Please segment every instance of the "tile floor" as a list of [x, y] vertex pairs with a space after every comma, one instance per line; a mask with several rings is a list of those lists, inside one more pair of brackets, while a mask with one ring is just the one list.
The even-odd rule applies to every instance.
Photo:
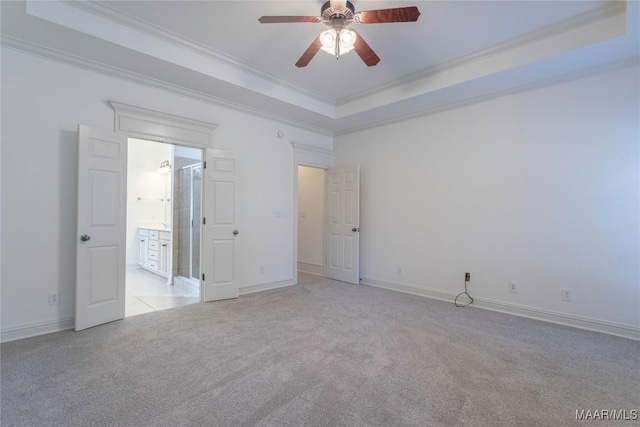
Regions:
[[125, 317], [196, 303], [200, 302], [199, 294], [195, 294], [179, 286], [168, 285], [165, 278], [142, 269], [127, 270], [126, 279]]

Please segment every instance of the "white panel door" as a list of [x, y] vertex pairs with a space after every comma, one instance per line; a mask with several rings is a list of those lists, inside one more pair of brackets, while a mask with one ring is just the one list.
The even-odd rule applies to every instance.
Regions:
[[236, 186], [235, 180], [236, 166], [233, 152], [215, 149], [208, 149], [206, 154], [205, 183], [205, 194], [204, 257], [204, 271], [203, 302], [239, 297], [239, 288], [236, 278], [238, 259], [239, 230], [237, 229]]
[[77, 225], [76, 293], [75, 326], [76, 331], [123, 318], [125, 313], [126, 195], [127, 136], [79, 125], [78, 167]]
[[333, 279], [356, 284], [359, 284], [359, 210], [360, 170], [359, 166], [330, 169], [327, 172], [327, 217], [326, 276]]

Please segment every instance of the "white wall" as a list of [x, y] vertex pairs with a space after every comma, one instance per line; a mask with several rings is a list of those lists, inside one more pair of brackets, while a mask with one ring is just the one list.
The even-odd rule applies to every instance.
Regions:
[[175, 146], [174, 149], [174, 156], [182, 157], [187, 158], [196, 159], [201, 162], [202, 158], [202, 150], [189, 147]]
[[[2, 143], [2, 259], [1, 272], [2, 292], [1, 321], [3, 336], [38, 333], [68, 325], [74, 314], [76, 227], [76, 180], [77, 125], [82, 124], [105, 129], [114, 129], [114, 114], [105, 101], [115, 100], [220, 124], [213, 135], [218, 148], [234, 150], [238, 167], [237, 185], [239, 200], [238, 230], [242, 253], [238, 280], [242, 287], [293, 280], [293, 194], [294, 159], [290, 140], [331, 150], [332, 138], [305, 130], [170, 93], [3, 48], [1, 53]], [[47, 293], [60, 291], [60, 305], [49, 307]], [[275, 138], [280, 128], [286, 134], [284, 139]], [[266, 266], [265, 272], [260, 274], [260, 265]], [[275, 217], [279, 210], [283, 215]]]
[[[370, 282], [405, 285], [450, 296], [462, 291], [464, 271], [472, 272], [471, 293], [481, 301], [494, 301], [616, 325], [639, 328], [640, 207], [638, 71], [636, 67], [502, 98], [455, 110], [337, 137], [335, 165], [362, 164], [361, 275]], [[239, 224], [243, 261], [238, 278], [242, 287], [292, 280], [293, 222], [293, 150], [288, 140], [328, 149], [333, 145], [329, 137], [207, 103], [2, 48], [1, 192], [2, 196], [1, 325], [3, 338], [9, 334], [41, 333], [70, 323], [74, 313], [77, 124], [113, 130], [113, 112], [104, 101], [112, 99], [220, 124], [214, 134], [216, 147], [233, 150], [238, 160]], [[62, 304], [49, 307], [46, 294], [59, 290]], [[574, 302], [560, 302], [560, 288], [572, 289]], [[506, 290], [509, 281], [519, 281], [519, 293], [513, 295]], [[278, 129], [285, 131], [286, 139], [275, 138]], [[404, 267], [403, 277], [396, 274], [398, 264]]]
[[298, 166], [298, 266], [299, 270], [315, 274], [324, 275], [323, 238], [325, 171], [321, 169], [303, 166]]
[[[172, 174], [158, 174], [157, 170], [163, 160], [172, 160], [172, 147], [168, 144], [130, 138], [128, 142], [127, 177], [127, 254], [126, 262], [128, 267], [136, 266], [138, 262], [138, 247], [137, 228], [140, 223], [155, 224], [166, 223], [171, 224], [171, 219], [166, 216], [171, 212], [160, 199], [166, 199], [171, 197], [170, 188], [170, 182]], [[138, 200], [139, 196], [143, 200]]]
[[[463, 290], [464, 272], [471, 272], [470, 293], [479, 300], [512, 311], [517, 306], [525, 306], [524, 314], [561, 314], [569, 319], [625, 327], [637, 330], [640, 324], [639, 231], [639, 69], [634, 67], [521, 93], [453, 110], [336, 137], [334, 162], [336, 166], [358, 163], [362, 166], [361, 201], [361, 275], [366, 283], [451, 299]], [[561, 302], [562, 288], [573, 290], [573, 302]], [[517, 281], [519, 293], [508, 293], [508, 282]], [[403, 276], [397, 275], [397, 266], [403, 266]]]

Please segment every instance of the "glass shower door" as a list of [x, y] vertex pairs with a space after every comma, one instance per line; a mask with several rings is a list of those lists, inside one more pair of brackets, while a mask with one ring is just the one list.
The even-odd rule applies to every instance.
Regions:
[[193, 225], [191, 239], [191, 277], [199, 280], [200, 272], [200, 247], [201, 225], [201, 201], [202, 175], [201, 166], [197, 165], [192, 168], [192, 204], [192, 211]]

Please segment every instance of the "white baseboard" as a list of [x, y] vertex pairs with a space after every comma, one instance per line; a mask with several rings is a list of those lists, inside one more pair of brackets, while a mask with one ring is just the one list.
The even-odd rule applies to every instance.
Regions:
[[456, 294], [454, 293], [428, 288], [423, 288], [408, 284], [404, 284], [380, 279], [376, 279], [368, 277], [361, 277], [360, 283], [366, 285], [387, 289], [401, 292], [416, 295], [449, 302], [453, 302]]
[[0, 333], [0, 341], [2, 343], [35, 336], [72, 329], [74, 328], [74, 317], [69, 317], [63, 319], [32, 323], [3, 329]]
[[[628, 325], [548, 310], [514, 304], [474, 296], [474, 307], [559, 324], [608, 334], [636, 340], [640, 340], [640, 328]], [[414, 285], [394, 282], [367, 277], [361, 277], [362, 284], [445, 301], [453, 303], [454, 299], [457, 294], [446, 291], [418, 287]]]
[[296, 284], [297, 282], [292, 279], [282, 281], [265, 283], [261, 283], [240, 287], [239, 292], [240, 295], [244, 295], [263, 291], [285, 287], [291, 286]]
[[298, 267], [298, 271], [321, 276], [324, 276], [324, 266], [319, 264], [300, 262], [297, 263]]
[[[601, 320], [508, 303], [478, 297], [474, 297], [474, 306], [480, 308], [574, 327], [613, 335], [636, 340], [640, 340], [640, 328]], [[7, 342], [39, 335], [73, 329], [74, 325], [74, 317], [69, 317], [64, 319], [32, 323], [8, 328], [0, 330], [0, 342]], [[409, 284], [405, 284], [367, 277], [361, 277], [361, 284], [421, 296], [453, 303], [456, 294], [451, 292], [419, 287]], [[292, 279], [283, 281], [266, 283], [261, 283], [240, 287], [239, 294], [243, 295], [295, 285], [296, 281]]]
[[[2, 343], [35, 336], [72, 329], [74, 328], [74, 317], [69, 317], [64, 319], [33, 323], [2, 329], [0, 332], [0, 342]], [[268, 290], [291, 286], [296, 284], [295, 280], [291, 279], [283, 281], [264, 283], [259, 283], [242, 287], [239, 290], [240, 295], [244, 295]]]
[[474, 297], [474, 306], [481, 308], [520, 316], [574, 327], [608, 334], [636, 340], [640, 340], [640, 328], [608, 321], [581, 316], [514, 304], [483, 298], [478, 298]]

